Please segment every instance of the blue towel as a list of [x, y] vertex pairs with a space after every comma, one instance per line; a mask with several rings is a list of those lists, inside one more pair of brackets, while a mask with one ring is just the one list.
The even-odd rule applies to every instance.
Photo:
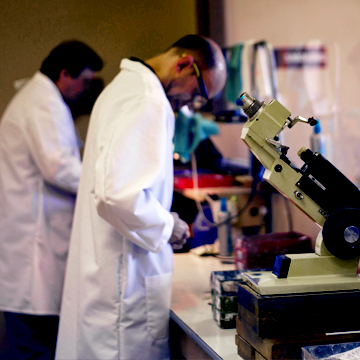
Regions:
[[241, 66], [241, 59], [243, 46], [242, 42], [230, 49], [230, 58], [227, 65], [228, 74], [226, 83], [225, 88], [225, 98], [229, 101], [235, 104], [242, 90]]
[[190, 117], [186, 116], [183, 112], [179, 111], [178, 116], [175, 122], [174, 147], [174, 152], [180, 154], [180, 160], [184, 163], [190, 162], [190, 154], [194, 152], [200, 143], [208, 137], [219, 133], [219, 129], [217, 124], [204, 118], [200, 113], [195, 113]]

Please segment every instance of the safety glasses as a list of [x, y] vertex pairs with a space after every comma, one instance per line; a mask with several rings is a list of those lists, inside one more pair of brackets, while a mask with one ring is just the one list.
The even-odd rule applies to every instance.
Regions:
[[199, 87], [200, 94], [196, 95], [193, 101], [193, 104], [194, 108], [200, 108], [205, 105], [208, 101], [208, 96], [203, 78], [200, 70], [196, 62], [193, 62], [192, 65], [194, 69], [197, 79]]

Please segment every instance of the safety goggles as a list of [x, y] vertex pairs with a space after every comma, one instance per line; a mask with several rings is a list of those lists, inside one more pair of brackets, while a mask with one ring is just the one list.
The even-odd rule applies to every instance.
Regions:
[[197, 79], [199, 87], [200, 94], [199, 94], [194, 97], [193, 104], [194, 108], [200, 108], [205, 105], [208, 101], [209, 100], [204, 81], [200, 70], [198, 66], [194, 61], [192, 65], [194, 69]]

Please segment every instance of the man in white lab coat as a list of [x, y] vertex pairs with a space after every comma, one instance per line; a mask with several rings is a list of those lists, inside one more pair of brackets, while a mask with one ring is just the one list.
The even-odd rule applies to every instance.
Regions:
[[122, 60], [119, 73], [100, 95], [91, 115], [72, 233], [60, 320], [56, 359], [99, 359], [146, 360], [169, 359], [170, 353], [168, 337], [173, 263], [173, 248], [181, 248], [189, 234], [188, 225], [175, 214], [170, 213], [173, 189], [173, 161], [174, 109], [187, 105], [191, 108], [213, 96], [223, 89], [226, 77], [226, 63], [219, 46], [209, 39], [194, 35], [188, 35], [177, 42], [165, 52], [144, 62], [135, 58]]
[[75, 201], [81, 170], [79, 146], [70, 109], [67, 102], [75, 102], [88, 86], [98, 70], [102, 69], [102, 61], [96, 53], [85, 44], [75, 41], [59, 44], [43, 62], [41, 68], [15, 95], [5, 110], [0, 125], [0, 310], [4, 311], [11, 355], [15, 359], [54, 359], [55, 348], [66, 261]]

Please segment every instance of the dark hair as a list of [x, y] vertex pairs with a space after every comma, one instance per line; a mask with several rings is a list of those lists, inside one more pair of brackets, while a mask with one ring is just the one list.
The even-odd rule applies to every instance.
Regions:
[[72, 78], [76, 78], [85, 68], [89, 68], [94, 71], [98, 71], [102, 69], [103, 65], [102, 59], [89, 47], [85, 44], [81, 42], [73, 40], [74, 41], [67, 41], [60, 44], [54, 48], [43, 62], [40, 71], [54, 81], [54, 82], [58, 80], [61, 71], [64, 69], [70, 74]]
[[208, 42], [205, 38], [198, 35], [186, 35], [174, 43], [170, 48], [176, 48], [176, 52], [180, 55], [185, 52], [189, 51], [195, 54], [203, 68], [207, 68], [211, 69], [215, 64], [214, 51], [209, 41]]

